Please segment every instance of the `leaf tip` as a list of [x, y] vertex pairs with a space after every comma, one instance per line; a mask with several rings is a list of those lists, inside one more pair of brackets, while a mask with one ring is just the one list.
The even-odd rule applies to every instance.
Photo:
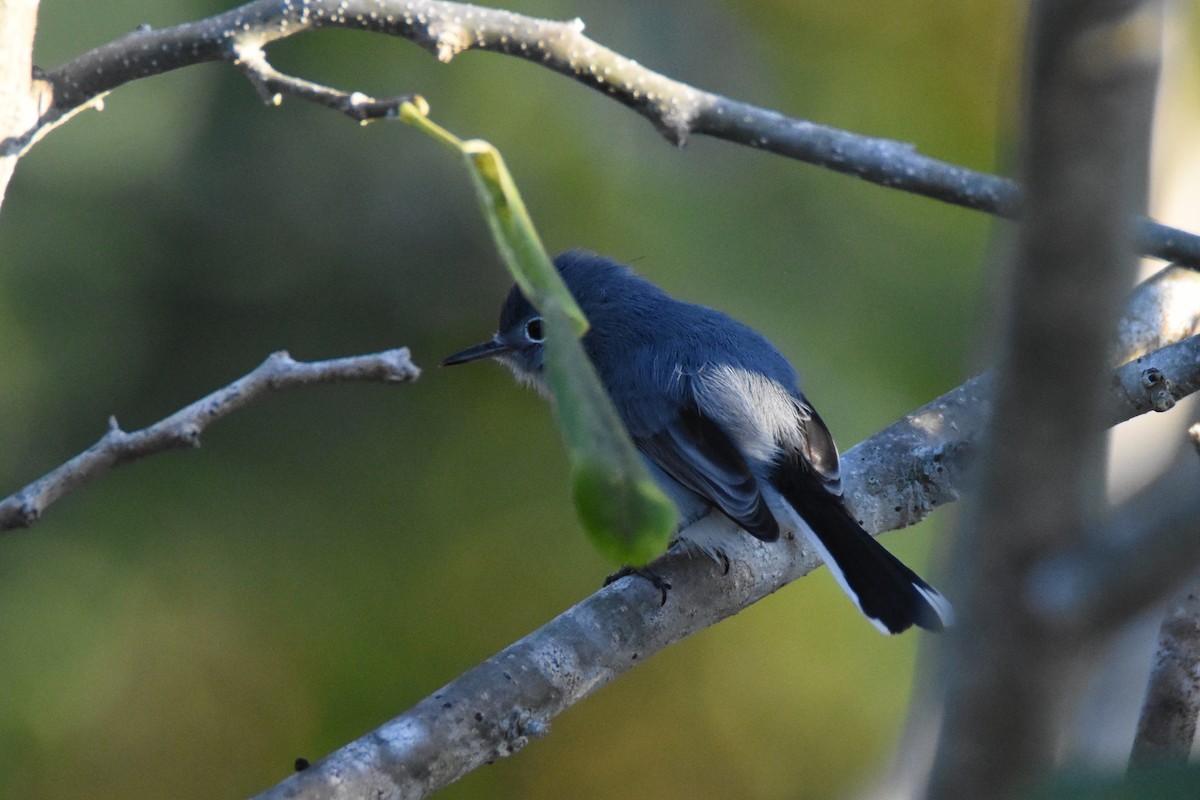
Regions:
[[676, 527], [677, 516], [674, 506], [657, 485], [652, 480], [630, 480], [601, 466], [583, 464], [573, 469], [573, 493], [580, 519], [587, 533], [599, 550], [618, 565], [638, 567], [645, 565], [664, 552]]

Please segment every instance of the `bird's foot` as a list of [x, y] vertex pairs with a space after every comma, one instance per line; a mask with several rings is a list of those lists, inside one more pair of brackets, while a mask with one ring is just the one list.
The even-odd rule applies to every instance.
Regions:
[[660, 605], [665, 605], [668, 591], [672, 586], [660, 575], [646, 568], [636, 568], [627, 566], [608, 576], [604, 581], [604, 587], [620, 579], [631, 575], [640, 577], [650, 582], [661, 594], [661, 600]]
[[689, 559], [700, 557], [710, 558], [721, 566], [721, 576], [728, 576], [731, 568], [731, 561], [721, 546], [710, 544], [706, 546], [697, 544], [691, 540], [678, 537], [669, 541], [667, 555], [674, 555]]

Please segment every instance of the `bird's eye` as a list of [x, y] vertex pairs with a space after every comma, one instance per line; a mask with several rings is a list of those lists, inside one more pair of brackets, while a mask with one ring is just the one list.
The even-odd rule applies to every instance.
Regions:
[[528, 339], [534, 342], [540, 342], [544, 340], [543, 321], [540, 317], [534, 317], [527, 322], [525, 328], [525, 333]]

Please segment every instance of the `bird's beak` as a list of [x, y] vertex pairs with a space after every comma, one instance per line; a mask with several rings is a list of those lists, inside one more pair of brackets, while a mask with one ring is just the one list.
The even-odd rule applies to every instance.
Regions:
[[451, 366], [466, 363], [497, 355], [509, 350], [508, 346], [494, 336], [493, 339], [486, 341], [444, 358], [441, 362], [441, 366]]

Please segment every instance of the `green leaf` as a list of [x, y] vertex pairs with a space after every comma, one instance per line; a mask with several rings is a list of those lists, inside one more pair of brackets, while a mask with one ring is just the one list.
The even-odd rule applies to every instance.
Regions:
[[546, 332], [545, 375], [552, 392], [558, 423], [568, 450], [572, 471], [573, 495], [582, 524], [598, 549], [616, 563], [642, 567], [665, 549], [676, 526], [676, 510], [651, 476], [628, 436], [579, 340], [572, 334], [571, 323], [561, 310], [552, 306], [542, 311]]
[[579, 339], [587, 330], [588, 323], [546, 253], [513, 180], [496, 148], [481, 140], [464, 141], [427, 119], [428, 106], [418, 98], [416, 103], [405, 103], [400, 118], [462, 155], [501, 256], [527, 299], [541, 312], [546, 328], [544, 367], [557, 422], [569, 455], [574, 502], [583, 527], [599, 550], [618, 565], [642, 566], [664, 551], [676, 528], [677, 514], [674, 506], [654, 481], [628, 435]]

